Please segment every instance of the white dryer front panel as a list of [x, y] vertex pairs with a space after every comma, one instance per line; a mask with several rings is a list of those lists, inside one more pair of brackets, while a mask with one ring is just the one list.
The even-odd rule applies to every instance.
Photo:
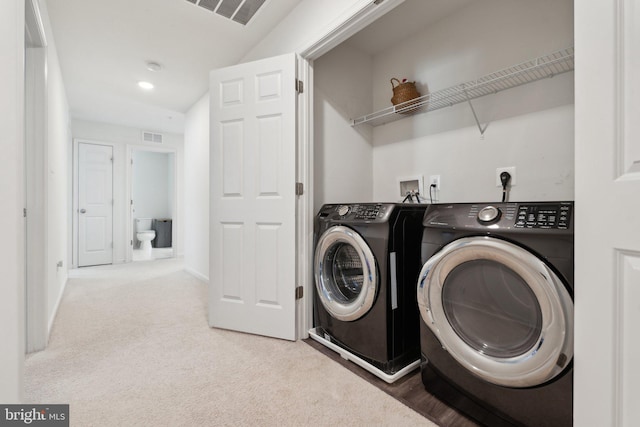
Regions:
[[353, 321], [365, 315], [373, 306], [379, 285], [377, 274], [376, 260], [370, 248], [361, 236], [353, 229], [343, 226], [335, 226], [326, 230], [319, 239], [316, 248], [314, 263], [315, 284], [321, 301], [326, 310], [336, 319], [346, 321]]
[[494, 384], [511, 387], [530, 387], [545, 383], [561, 373], [573, 358], [573, 302], [561, 279], [538, 257], [521, 247], [497, 238], [482, 236], [462, 238], [447, 245], [424, 264], [417, 283], [417, 299], [422, 319], [438, 338], [443, 347], [466, 369], [483, 379]]

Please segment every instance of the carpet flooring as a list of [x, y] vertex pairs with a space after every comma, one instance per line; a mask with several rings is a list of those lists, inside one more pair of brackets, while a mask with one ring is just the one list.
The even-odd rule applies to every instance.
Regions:
[[184, 271], [180, 260], [169, 259], [110, 266], [85, 268], [72, 271], [52, 331], [47, 350], [28, 355], [25, 364], [25, 402], [42, 404], [70, 403], [70, 426], [435, 426], [433, 422], [373, 384], [303, 341], [292, 342], [209, 328], [207, 321], [207, 290], [205, 284]]

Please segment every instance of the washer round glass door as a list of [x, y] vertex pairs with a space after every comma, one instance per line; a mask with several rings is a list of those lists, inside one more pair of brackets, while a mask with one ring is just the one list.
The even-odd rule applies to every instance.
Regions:
[[367, 313], [373, 305], [377, 291], [378, 284], [375, 259], [371, 250], [362, 237], [352, 229], [342, 226], [334, 226], [324, 232], [317, 243], [314, 264], [314, 269], [316, 288], [321, 301], [324, 307], [334, 318], [345, 321], [350, 321], [358, 319]]
[[561, 279], [543, 262], [533, 254], [514, 244], [491, 237], [471, 237], [457, 240], [447, 245], [424, 264], [418, 280], [417, 296], [421, 318], [434, 333], [444, 348], [467, 370], [491, 383], [512, 387], [528, 387], [542, 384], [560, 374], [573, 357], [573, 302]]

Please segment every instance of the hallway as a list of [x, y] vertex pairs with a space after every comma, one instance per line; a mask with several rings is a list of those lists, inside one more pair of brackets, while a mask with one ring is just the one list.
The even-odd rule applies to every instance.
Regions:
[[159, 260], [72, 270], [47, 350], [28, 355], [25, 367], [25, 402], [70, 403], [71, 426], [158, 425], [207, 425], [433, 425], [429, 421], [302, 341], [292, 342], [209, 328], [206, 319], [207, 285], [183, 271], [181, 258]]

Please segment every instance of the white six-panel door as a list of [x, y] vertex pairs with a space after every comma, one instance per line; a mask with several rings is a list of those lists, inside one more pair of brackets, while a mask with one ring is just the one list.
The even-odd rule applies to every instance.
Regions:
[[575, 1], [576, 105], [576, 211], [575, 350], [574, 425], [582, 427], [632, 427], [640, 425], [640, 109], [640, 3], [634, 0]]
[[113, 170], [112, 155], [113, 147], [104, 145], [84, 143], [78, 143], [78, 266], [87, 266], [113, 263]]
[[293, 340], [295, 339], [296, 207], [295, 183], [296, 169], [296, 99], [295, 82], [296, 58], [294, 54], [281, 56], [216, 70], [210, 74], [210, 204], [210, 265], [209, 320], [210, 326]]

